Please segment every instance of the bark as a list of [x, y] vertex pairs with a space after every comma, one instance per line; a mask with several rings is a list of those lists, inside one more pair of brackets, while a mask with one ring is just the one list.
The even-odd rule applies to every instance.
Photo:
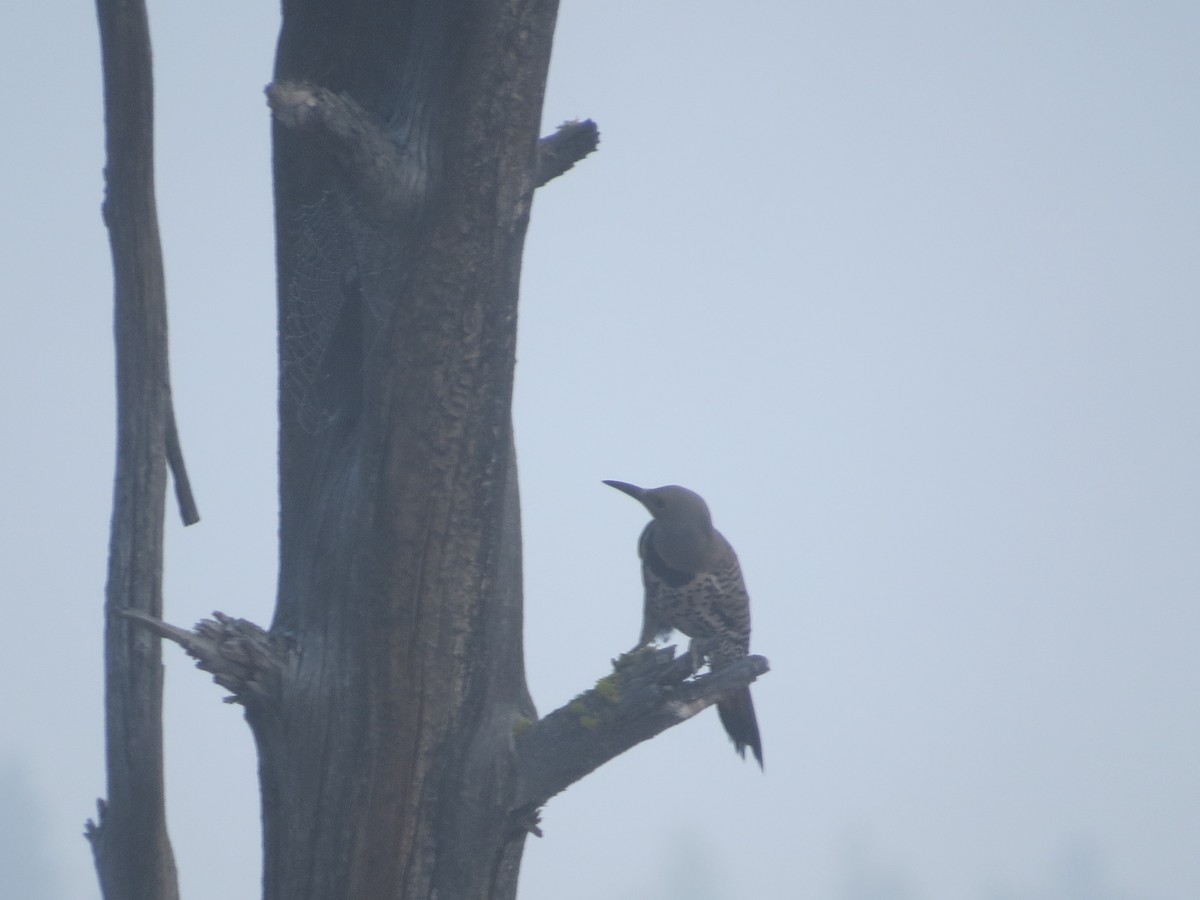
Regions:
[[104, 209], [113, 255], [117, 384], [117, 454], [105, 614], [105, 675], [107, 800], [98, 801], [99, 817], [86, 825], [104, 897], [111, 899], [172, 900], [178, 897], [175, 867], [165, 824], [161, 717], [162, 673], [160, 644], [117, 613], [127, 608], [160, 617], [164, 501], [168, 458], [175, 470], [177, 490], [185, 523], [198, 519], [182, 462], [168, 385], [165, 291], [154, 198], [151, 61], [146, 13], [142, 3], [98, 1], [104, 75], [107, 154], [107, 193]]
[[556, 9], [553, 0], [460, 0], [450, 3], [286, 2], [270, 103], [273, 107], [281, 354], [281, 549], [279, 593], [270, 635], [287, 649], [278, 703], [246, 708], [260, 750], [266, 898], [513, 897], [524, 833], [510, 817], [517, 782], [515, 724], [534, 715], [523, 670], [519, 512], [510, 415], [519, 267], [534, 183], [540, 109]]

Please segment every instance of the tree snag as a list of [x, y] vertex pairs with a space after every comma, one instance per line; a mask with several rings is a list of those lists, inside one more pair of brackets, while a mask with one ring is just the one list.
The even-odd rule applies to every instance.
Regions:
[[189, 631], [164, 623], [157, 611], [128, 610], [127, 620], [183, 646], [244, 708], [260, 754], [266, 900], [512, 899], [526, 834], [537, 833], [539, 805], [620, 752], [682, 721], [766, 671], [766, 660], [755, 656], [695, 679], [696, 660], [646, 648], [617, 660], [614, 671], [562, 709], [539, 721], [526, 685], [523, 660], [520, 519], [511, 411], [520, 264], [534, 190], [594, 150], [599, 137], [593, 122], [570, 122], [539, 142], [538, 128], [556, 10], [556, 0], [351, 0], [285, 0], [273, 84], [266, 90], [273, 121], [280, 366], [280, 569], [275, 617], [268, 629], [218, 613]]
[[178, 895], [175, 867], [165, 821], [162, 743], [162, 673], [160, 644], [117, 613], [128, 608], [156, 618], [161, 616], [162, 539], [167, 464], [171, 467], [184, 524], [199, 520], [184, 466], [169, 389], [164, 279], [155, 205], [153, 173], [153, 97], [149, 35], [144, 3], [98, 0], [106, 116], [107, 190], [103, 211], [110, 237], [114, 275], [114, 319], [117, 397], [117, 451], [105, 611], [105, 676], [107, 800], [98, 801], [98, 816], [86, 826], [103, 894], [108, 900], [174, 900]]

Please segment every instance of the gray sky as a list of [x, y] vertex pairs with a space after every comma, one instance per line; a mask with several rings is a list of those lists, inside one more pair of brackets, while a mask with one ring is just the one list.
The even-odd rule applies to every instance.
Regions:
[[[588, 115], [602, 127], [602, 151], [539, 193], [526, 254], [516, 411], [525, 518], [528, 672], [538, 708], [547, 712], [592, 683], [637, 636], [641, 603], [634, 544], [645, 514], [599, 480], [686, 484], [704, 494], [743, 562], [754, 603], [754, 647], [774, 668], [755, 688], [768, 771], [737, 761], [714, 715], [707, 713], [617, 760], [551, 803], [523, 864], [522, 900], [689, 896], [693, 900], [1193, 900], [1200, 890], [1200, 232], [1200, 7], [1193, 3], [757, 3], [732, 15], [728, 3], [564, 3], [547, 99], [546, 126]], [[28, 849], [0, 874], [0, 894], [55, 897], [98, 897], [81, 827], [103, 789], [100, 628], [112, 464], [111, 274], [100, 216], [102, 145], [97, 38], [90, 4], [6, 4], [0, 15], [0, 57], [7, 79], [2, 228], [10, 346], [0, 358], [2, 555], [9, 639], [0, 664], [8, 696], [0, 740], [0, 836], [18, 828]], [[216, 609], [268, 623], [275, 582], [274, 300], [267, 113], [264, 101], [277, 25], [275, 5], [151, 3], [158, 77], [160, 209], [168, 270], [174, 381], [184, 443], [204, 523], [168, 529], [167, 616], [186, 625]], [[185, 896], [250, 900], [259, 894], [254, 746], [237, 709], [174, 648], [167, 649], [169, 815]]]

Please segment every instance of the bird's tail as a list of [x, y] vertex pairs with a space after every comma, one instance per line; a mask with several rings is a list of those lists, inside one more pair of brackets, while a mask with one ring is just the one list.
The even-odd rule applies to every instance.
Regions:
[[762, 769], [763, 755], [759, 730], [749, 686], [722, 698], [717, 704], [719, 717], [738, 754], [743, 757], [748, 746]]

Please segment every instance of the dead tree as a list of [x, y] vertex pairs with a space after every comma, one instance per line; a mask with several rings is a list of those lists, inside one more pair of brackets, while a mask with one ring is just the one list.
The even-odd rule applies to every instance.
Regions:
[[148, 27], [144, 4], [97, 0], [103, 59], [107, 157], [104, 219], [109, 230], [114, 272], [114, 329], [117, 369], [117, 452], [105, 612], [105, 680], [107, 793], [87, 831], [104, 897], [128, 900], [174, 900], [178, 895], [174, 860], [166, 829], [163, 781], [161, 647], [120, 612], [159, 616], [162, 610], [163, 522], [167, 464], [171, 467], [184, 524], [192, 524], [199, 519], [184, 469], [169, 388], [164, 280], [154, 195], [153, 166], [153, 104]]
[[269, 629], [220, 614], [188, 631], [164, 623], [154, 610], [131, 609], [126, 617], [186, 648], [243, 706], [259, 750], [264, 838], [264, 896], [270, 900], [357, 898], [512, 898], [525, 837], [538, 831], [538, 810], [546, 800], [615, 755], [694, 714], [767, 670], [759, 656], [697, 679], [689, 656], [647, 649], [619, 658], [611, 672], [561, 710], [538, 719], [526, 687], [523, 662], [520, 527], [511, 409], [520, 261], [534, 190], [594, 149], [598, 137], [591, 122], [569, 123], [540, 142], [537, 133], [556, 10], [556, 0], [354, 1], [286, 0], [273, 82], [267, 93], [273, 119], [280, 363], [280, 568], [276, 612]]

